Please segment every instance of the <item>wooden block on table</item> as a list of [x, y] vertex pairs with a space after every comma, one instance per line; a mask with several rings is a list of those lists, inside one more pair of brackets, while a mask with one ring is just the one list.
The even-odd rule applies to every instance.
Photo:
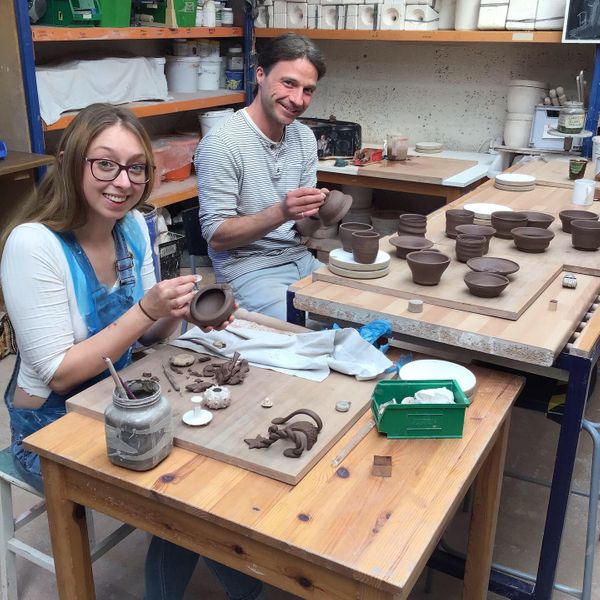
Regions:
[[371, 475], [379, 477], [391, 477], [392, 473], [392, 456], [386, 456], [374, 455], [372, 468]]

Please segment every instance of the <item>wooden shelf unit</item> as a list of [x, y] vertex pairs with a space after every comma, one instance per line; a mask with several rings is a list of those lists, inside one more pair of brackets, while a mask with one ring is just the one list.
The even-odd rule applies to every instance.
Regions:
[[11, 174], [29, 170], [42, 166], [52, 164], [54, 160], [53, 156], [41, 154], [36, 154], [27, 152], [13, 151], [9, 149], [7, 155], [4, 159], [0, 159], [0, 177]]
[[183, 181], [163, 181], [158, 188], [154, 190], [148, 199], [149, 203], [158, 208], [193, 198], [197, 197], [197, 179], [195, 173]]
[[214, 38], [243, 37], [242, 27], [217, 27], [213, 28], [201, 27], [180, 28], [152, 27], [104, 28], [99, 27], [79, 28], [34, 26], [32, 28], [32, 37], [34, 42], [86, 41], [95, 40], [134, 40], [184, 38]]
[[312, 39], [359, 41], [389, 41], [402, 42], [467, 43], [477, 42], [486, 43], [561, 43], [562, 31], [490, 31], [486, 30], [464, 31], [447, 30], [427, 31], [414, 30], [406, 31], [380, 30], [335, 30], [313, 29], [255, 28], [256, 38], [268, 38], [275, 37], [288, 32], [294, 32]]

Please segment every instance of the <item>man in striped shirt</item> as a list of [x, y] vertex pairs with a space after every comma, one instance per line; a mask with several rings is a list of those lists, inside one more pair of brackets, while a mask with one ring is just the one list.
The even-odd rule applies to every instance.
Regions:
[[237, 112], [228, 120], [210, 131], [200, 143], [195, 158], [200, 206], [199, 216], [203, 234], [209, 245], [209, 253], [218, 281], [231, 284], [238, 302], [245, 308], [282, 319], [286, 319], [286, 290], [290, 284], [308, 275], [320, 265], [302, 243], [295, 222], [317, 214], [329, 190], [316, 188], [317, 146], [315, 137], [310, 129], [296, 120], [309, 106], [318, 81], [326, 73], [322, 54], [310, 40], [291, 33], [273, 39], [259, 55], [256, 77], [255, 97], [250, 106]]

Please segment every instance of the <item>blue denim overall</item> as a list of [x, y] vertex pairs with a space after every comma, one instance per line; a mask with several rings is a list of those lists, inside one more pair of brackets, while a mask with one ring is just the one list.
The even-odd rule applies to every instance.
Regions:
[[[116, 224], [113, 230], [119, 285], [112, 291], [99, 282], [92, 266], [73, 233], [54, 233], [60, 242], [68, 262], [80, 314], [87, 327], [89, 338], [115, 321], [143, 296], [143, 286], [141, 280], [141, 266], [144, 254], [144, 242], [136, 222], [129, 216]], [[38, 455], [23, 448], [22, 440], [65, 414], [65, 400], [109, 375], [107, 370], [64, 395], [52, 392], [41, 407], [35, 409], [15, 408], [13, 402], [20, 362], [18, 355], [15, 367], [5, 394], [5, 402], [9, 411], [12, 439], [11, 449], [16, 467], [27, 482], [41, 491], [43, 486]], [[115, 363], [115, 369], [120, 369], [130, 364], [132, 351], [130, 347]], [[130, 242], [133, 252], [129, 250], [126, 239]]]

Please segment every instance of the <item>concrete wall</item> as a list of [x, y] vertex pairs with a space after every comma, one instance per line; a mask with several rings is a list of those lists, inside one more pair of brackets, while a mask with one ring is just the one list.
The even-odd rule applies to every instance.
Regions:
[[363, 142], [381, 142], [387, 133], [406, 133], [412, 141], [442, 141], [448, 149], [471, 151], [487, 148], [489, 140], [502, 137], [506, 108], [506, 95], [508, 82], [514, 78], [548, 81], [552, 87], [562, 85], [569, 97], [575, 93], [575, 76], [584, 68], [591, 82], [594, 44], [561, 44], [493, 43], [453, 44], [327, 41], [316, 42], [326, 55], [328, 71], [321, 83], [305, 116], [324, 117], [334, 114], [338, 119], [358, 122], [362, 125]]

